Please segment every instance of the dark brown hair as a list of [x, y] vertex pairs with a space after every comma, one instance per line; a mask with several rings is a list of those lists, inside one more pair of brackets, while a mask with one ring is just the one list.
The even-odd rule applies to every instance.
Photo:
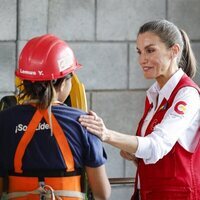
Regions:
[[178, 58], [178, 62], [179, 68], [182, 68], [185, 73], [191, 78], [195, 76], [197, 66], [196, 65], [196, 60], [190, 44], [190, 41], [187, 35], [183, 30], [179, 30], [177, 26], [171, 22], [170, 22], [166, 20], [154, 20], [156, 21], [151, 21], [146, 23], [140, 27], [138, 34], [138, 35], [147, 32], [151, 32], [158, 36], [161, 40], [166, 46], [168, 48], [172, 47], [175, 44], [179, 44], [181, 49], [180, 54]]
[[54, 96], [54, 91], [55, 89], [60, 87], [63, 81], [71, 78], [72, 77], [72, 73], [71, 73], [66, 76], [59, 79], [47, 81], [37, 81], [33, 82], [28, 80], [24, 80], [23, 83], [23, 88], [25, 88], [21, 91], [20, 92], [18, 96], [19, 97], [19, 101], [22, 100], [22, 101], [26, 98], [29, 100], [35, 100], [35, 102], [36, 106], [40, 109], [46, 109], [49, 107], [53, 100]]

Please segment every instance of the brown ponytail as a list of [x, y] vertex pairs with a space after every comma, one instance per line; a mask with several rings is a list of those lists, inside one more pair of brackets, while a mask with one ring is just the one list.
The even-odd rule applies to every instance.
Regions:
[[34, 82], [26, 80], [23, 81], [23, 88], [25, 88], [21, 91], [20, 92], [18, 96], [19, 100], [23, 102], [24, 99], [26, 99], [31, 102], [35, 103], [38, 108], [41, 109], [46, 109], [50, 106], [54, 99], [54, 96], [56, 89], [59, 89], [64, 81], [69, 79], [73, 76], [72, 72], [64, 77], [55, 80], [47, 81], [38, 81]]
[[183, 69], [183, 70], [189, 77], [193, 78], [195, 75], [197, 66], [196, 65], [196, 59], [194, 55], [193, 51], [190, 44], [190, 41], [187, 34], [186, 33], [186, 32], [181, 29], [180, 31], [183, 39], [184, 44], [182, 52], [182, 55], [179, 63], [179, 67]]
[[35, 103], [38, 108], [41, 109], [47, 109], [50, 105], [53, 99], [54, 95], [54, 90], [53, 86], [52, 81], [41, 81], [35, 82], [24, 80], [23, 82], [24, 90], [20, 92], [19, 96], [19, 100], [29, 99], [27, 100], [34, 103]]

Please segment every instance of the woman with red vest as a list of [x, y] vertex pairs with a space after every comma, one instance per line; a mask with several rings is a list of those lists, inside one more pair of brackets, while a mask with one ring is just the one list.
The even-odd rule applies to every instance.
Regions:
[[139, 30], [136, 43], [139, 63], [146, 79], [155, 79], [156, 81], [147, 91], [146, 97], [145, 110], [137, 129], [136, 136], [123, 134], [106, 128], [101, 118], [91, 111], [88, 116], [83, 116], [78, 120], [90, 131], [99, 137], [105, 142], [121, 149], [121, 155], [128, 160], [133, 160], [137, 162], [137, 171], [135, 192], [131, 200], [141, 199], [142, 200], [199, 200], [200, 198], [200, 134], [200, 88], [190, 79], [195, 75], [196, 69], [196, 64], [189, 40], [186, 34], [183, 30], [179, 30], [174, 24], [166, 20], [156, 20], [144, 24]]
[[86, 171], [88, 181], [93, 194], [94, 198], [99, 200], [108, 199], [110, 195], [110, 186], [105, 169], [106, 155], [99, 138], [89, 133], [77, 120], [81, 114], [86, 114], [80, 110], [69, 107], [63, 103], [69, 95], [71, 88], [71, 78], [76, 70], [82, 66], [77, 63], [73, 52], [66, 42], [51, 34], [47, 34], [42, 36], [31, 39], [25, 46], [22, 51], [19, 60], [19, 65], [16, 71], [16, 76], [23, 80], [23, 89], [19, 95], [19, 98], [24, 100], [22, 105], [17, 105], [0, 112], [0, 150], [1, 154], [0, 159], [0, 183], [1, 187], [0, 191], [5, 191], [3, 198], [17, 200], [51, 199], [76, 200], [85, 199], [84, 188], [84, 176]]

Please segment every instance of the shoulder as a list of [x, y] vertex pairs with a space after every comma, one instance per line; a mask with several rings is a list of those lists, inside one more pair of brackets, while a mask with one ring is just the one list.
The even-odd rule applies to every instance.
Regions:
[[187, 86], [182, 88], [181, 88], [177, 93], [175, 97], [174, 102], [177, 102], [182, 101], [189, 105], [192, 105], [190, 106], [195, 108], [193, 109], [197, 108], [196, 109], [200, 107], [200, 95], [197, 89], [193, 87]]
[[17, 106], [12, 106], [0, 112], [0, 119], [1, 123], [6, 123], [3, 125], [9, 125], [9, 123], [14, 122], [16, 122], [20, 120], [27, 121], [31, 118], [35, 110], [35, 108], [31, 106], [27, 105], [15, 105]]
[[10, 107], [9, 107], [5, 109], [0, 112], [0, 116], [6, 116], [12, 114], [13, 114], [19, 110], [20, 110], [20, 106], [16, 106], [18, 105]]
[[183, 98], [190, 98], [191, 101], [195, 101], [200, 99], [200, 94], [197, 88], [190, 86], [187, 86], [180, 88], [176, 95], [176, 97]]
[[65, 116], [75, 119], [79, 118], [80, 115], [84, 115], [87, 114], [87, 113], [79, 109], [78, 109], [71, 107], [68, 106], [64, 104], [65, 105], [60, 105], [52, 106], [52, 110], [55, 115], [60, 116]]
[[177, 92], [177, 93], [174, 99], [173, 105], [174, 109], [177, 113], [183, 113], [186, 115], [188, 114], [189, 116], [196, 115], [200, 110], [200, 95], [197, 89], [193, 87], [187, 86], [182, 88]]
[[177, 86], [179, 87], [177, 88], [187, 87], [191, 87], [196, 88], [196, 89], [200, 94], [200, 89], [197, 83], [193, 82], [195, 81], [193, 80], [185, 74], [184, 74], [180, 80]]
[[63, 128], [68, 131], [70, 130], [68, 129], [72, 130], [77, 133], [87, 135], [87, 130], [82, 126], [78, 120], [80, 116], [81, 115], [87, 114], [81, 110], [77, 109], [64, 105], [55, 105], [57, 106], [52, 106], [52, 112], [62, 127]]

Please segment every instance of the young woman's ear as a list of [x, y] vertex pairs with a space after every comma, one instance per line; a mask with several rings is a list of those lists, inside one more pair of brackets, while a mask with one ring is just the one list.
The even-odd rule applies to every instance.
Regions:
[[54, 86], [54, 87], [56, 91], [56, 92], [60, 92], [64, 89], [65, 83], [65, 81], [63, 79], [62, 82], [61, 81], [58, 85]]
[[59, 91], [63, 91], [67, 83], [65, 82], [67, 82], [65, 78], [60, 85], [59, 90]]

